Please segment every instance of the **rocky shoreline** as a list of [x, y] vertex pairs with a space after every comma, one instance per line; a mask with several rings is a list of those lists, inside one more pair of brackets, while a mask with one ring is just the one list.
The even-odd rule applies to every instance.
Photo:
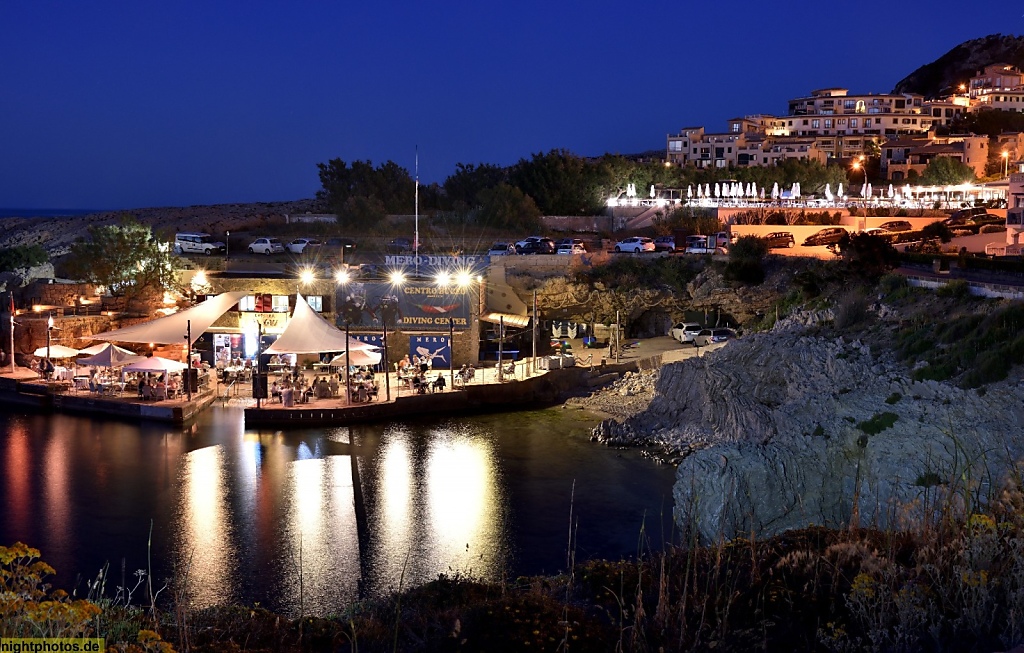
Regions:
[[744, 534], [770, 535], [815, 524], [892, 526], [910, 518], [925, 520], [938, 501], [962, 507], [997, 496], [1024, 454], [1024, 384], [1019, 375], [977, 391], [935, 381], [920, 382], [888, 352], [874, 352], [865, 343], [808, 332], [812, 318], [783, 322], [775, 330], [742, 338], [705, 356], [665, 365], [658, 371], [627, 375], [614, 384], [568, 404], [610, 415], [594, 429], [592, 438], [609, 446], [638, 447], [657, 460], [678, 465], [675, 499], [677, 522], [692, 521], [707, 540]]

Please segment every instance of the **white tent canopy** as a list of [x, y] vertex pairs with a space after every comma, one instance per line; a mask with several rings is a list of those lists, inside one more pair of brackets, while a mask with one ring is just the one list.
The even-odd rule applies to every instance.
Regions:
[[345, 334], [309, 307], [300, 293], [296, 301], [296, 307], [285, 329], [272, 346], [263, 353], [274, 354], [290, 353], [299, 354], [378, 349], [374, 345], [362, 342], [352, 338], [346, 338]]
[[178, 372], [187, 368], [187, 364], [155, 356], [150, 357], [140, 357], [140, 359], [123, 367], [123, 371], [162, 372]]
[[[349, 357], [351, 360], [350, 364], [358, 366], [365, 365], [376, 365], [380, 363], [382, 356], [381, 352], [376, 352], [364, 350], [350, 350]], [[330, 362], [331, 366], [346, 366], [346, 354], [342, 353], [334, 357]]]
[[35, 350], [34, 355], [38, 357], [46, 357], [59, 359], [72, 358], [79, 354], [78, 350], [62, 345], [56, 344], [52, 344], [48, 347], [41, 347]]
[[217, 320], [243, 297], [249, 293], [242, 291], [223, 293], [184, 311], [143, 323], [93, 336], [98, 340], [125, 342], [166, 344], [182, 342], [185, 338], [188, 322], [191, 322], [191, 334], [193, 343]]
[[92, 356], [79, 359], [75, 362], [81, 366], [110, 367], [120, 367], [127, 364], [135, 362], [142, 358], [127, 350], [115, 346], [110, 343], [104, 343], [103, 348], [97, 353]]
[[121, 354], [130, 355], [135, 355], [132, 351], [119, 347], [108, 342], [107, 341], [78, 350], [81, 355], [90, 355], [90, 356], [98, 354], [109, 348], [112, 348]]

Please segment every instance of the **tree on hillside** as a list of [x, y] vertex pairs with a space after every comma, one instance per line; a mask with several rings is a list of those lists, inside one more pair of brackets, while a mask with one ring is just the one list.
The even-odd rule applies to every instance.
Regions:
[[22, 268], [27, 268], [44, 264], [50, 259], [47, 253], [40, 245], [34, 244], [33, 245], [19, 246], [0, 250], [0, 272], [10, 271]]
[[[322, 188], [317, 194], [317, 199], [323, 201], [330, 211], [338, 215], [341, 222], [351, 218], [351, 214], [344, 211], [351, 198], [374, 200], [382, 206], [386, 214], [412, 214], [414, 207], [415, 183], [408, 171], [392, 161], [388, 161], [374, 169], [371, 161], [355, 161], [350, 165], [340, 159], [334, 159], [325, 164], [319, 162], [318, 167]], [[366, 228], [373, 225], [361, 224], [349, 225]]]
[[134, 300], [148, 293], [162, 293], [173, 288], [174, 284], [170, 250], [166, 243], [160, 243], [154, 238], [149, 226], [140, 223], [126, 214], [118, 225], [90, 226], [88, 237], [80, 240], [72, 245], [70, 257], [65, 267], [67, 274], [78, 280], [103, 286], [110, 295], [124, 298], [126, 306]]
[[501, 183], [494, 187], [481, 190], [478, 196], [478, 202], [480, 206], [478, 221], [482, 224], [493, 227], [523, 231], [537, 231], [540, 226], [540, 212], [533, 199], [526, 195], [519, 189], [506, 183]]
[[866, 233], [845, 234], [838, 244], [839, 254], [846, 263], [850, 270], [866, 278], [876, 280], [899, 265], [899, 255], [887, 237]]
[[975, 181], [975, 173], [971, 167], [958, 160], [951, 157], [940, 156], [934, 158], [927, 166], [921, 175], [921, 183], [927, 185], [957, 185], [963, 183]]
[[604, 199], [600, 197], [600, 188], [605, 185], [607, 172], [600, 167], [564, 150], [553, 150], [545, 154], [537, 153], [530, 160], [522, 159], [510, 170], [510, 183], [534, 200], [543, 215], [589, 215], [599, 213], [604, 208]]
[[506, 169], [496, 165], [483, 163], [479, 164], [469, 164], [457, 163], [455, 172], [445, 179], [443, 187], [447, 202], [447, 208], [457, 211], [465, 211], [478, 205], [478, 197], [481, 191], [492, 189], [502, 183], [507, 181], [508, 173]]

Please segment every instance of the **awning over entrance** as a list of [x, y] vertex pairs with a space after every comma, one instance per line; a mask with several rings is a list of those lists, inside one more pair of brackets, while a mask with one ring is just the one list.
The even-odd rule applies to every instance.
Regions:
[[502, 323], [506, 326], [516, 328], [524, 328], [530, 324], [530, 316], [493, 312], [482, 315], [480, 319], [485, 322], [496, 324]]

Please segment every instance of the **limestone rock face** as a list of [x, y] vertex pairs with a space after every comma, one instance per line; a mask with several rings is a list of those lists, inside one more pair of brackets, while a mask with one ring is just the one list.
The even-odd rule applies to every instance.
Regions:
[[27, 268], [22, 268], [7, 272], [0, 273], [0, 292], [22, 288], [36, 279], [52, 279], [55, 275], [54, 266], [50, 263], [45, 263], [38, 266]]
[[757, 334], [737, 340], [705, 356], [663, 366], [649, 408], [620, 424], [602, 423], [606, 438], [674, 449], [682, 454], [674, 493], [676, 520], [693, 523], [706, 540], [752, 533], [767, 535], [811, 524], [846, 525], [855, 520], [862, 525], [893, 526], [939, 496], [985, 496], [997, 487], [1024, 453], [1024, 387], [1014, 380], [990, 386], [982, 393], [935, 382], [913, 382], [905, 369], [888, 355], [876, 356], [862, 343], [810, 336], [791, 324], [766, 334]]

